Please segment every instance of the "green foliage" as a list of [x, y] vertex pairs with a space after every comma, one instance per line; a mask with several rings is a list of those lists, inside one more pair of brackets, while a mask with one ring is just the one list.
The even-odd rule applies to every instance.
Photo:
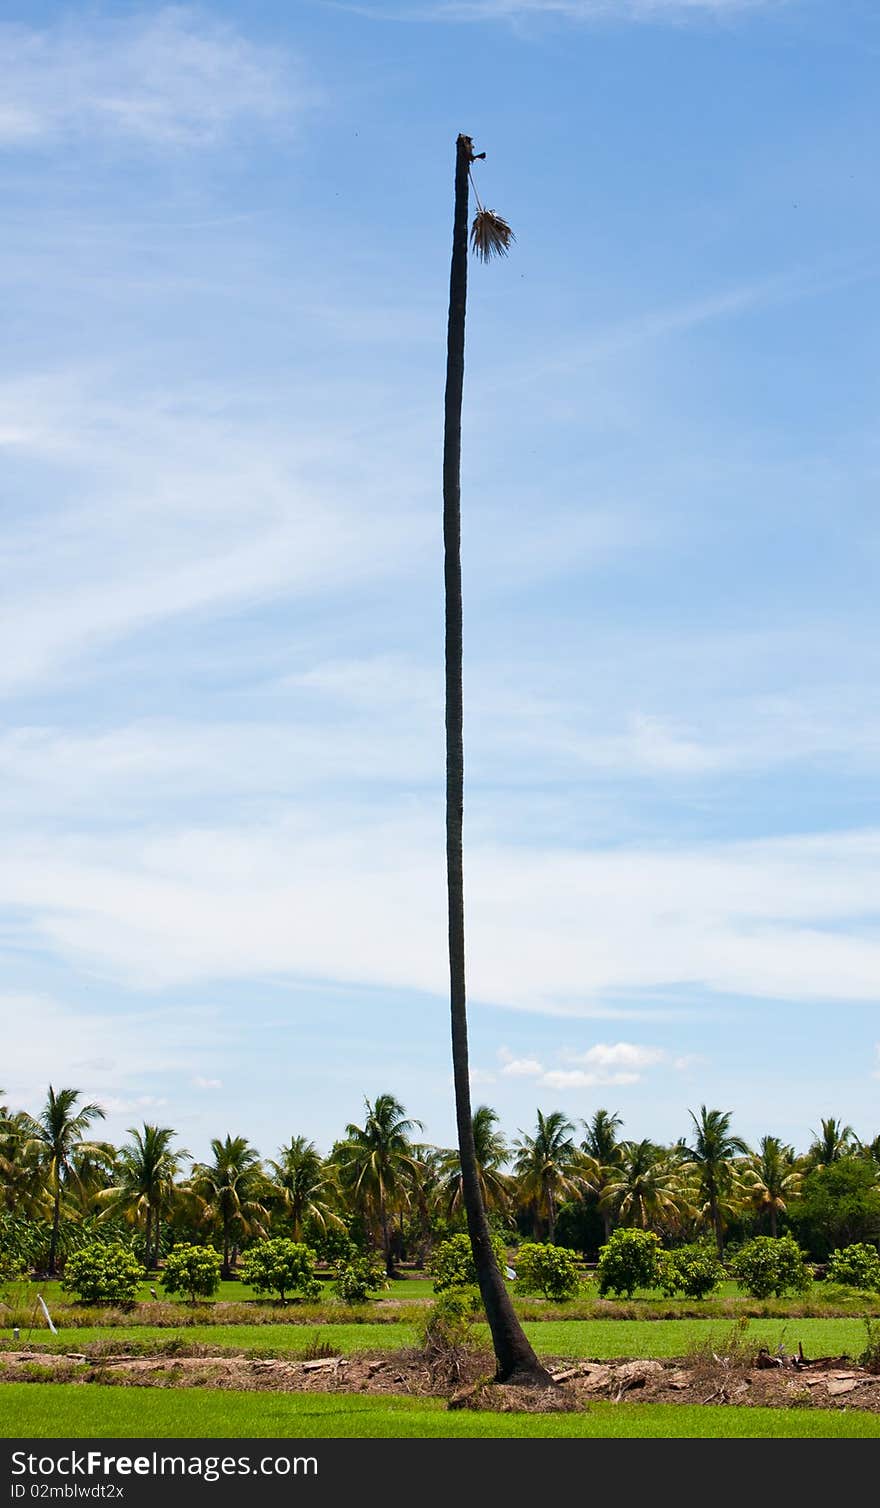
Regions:
[[244, 1256], [241, 1266], [241, 1278], [258, 1293], [276, 1293], [283, 1304], [291, 1294], [298, 1294], [307, 1299], [317, 1299], [321, 1293], [321, 1285], [315, 1275], [315, 1254], [307, 1245], [284, 1238], [274, 1238], [256, 1243]]
[[848, 1156], [809, 1173], [804, 1180], [800, 1197], [789, 1204], [788, 1217], [798, 1239], [816, 1261], [828, 1261], [832, 1249], [854, 1243], [880, 1241], [880, 1189], [877, 1185], [876, 1166], [871, 1159]]
[[880, 1375], [880, 1322], [865, 1318], [866, 1334], [866, 1344], [858, 1359], [859, 1364], [874, 1375]]
[[811, 1276], [797, 1243], [790, 1234], [778, 1238], [759, 1236], [746, 1243], [730, 1262], [733, 1274], [747, 1293], [757, 1298], [767, 1298], [772, 1294], [781, 1298], [788, 1290], [804, 1293], [810, 1286]]
[[521, 1244], [517, 1254], [517, 1289], [524, 1293], [542, 1292], [545, 1297], [558, 1301], [567, 1301], [578, 1293], [579, 1285], [575, 1251], [559, 1246], [533, 1242]]
[[875, 1247], [866, 1243], [855, 1243], [843, 1248], [834, 1249], [830, 1257], [827, 1276], [830, 1281], [868, 1291], [880, 1291], [880, 1255]]
[[329, 1224], [322, 1230], [315, 1221], [306, 1221], [306, 1243], [314, 1252], [319, 1261], [325, 1262], [335, 1268], [344, 1266], [362, 1253], [362, 1246], [347, 1230], [339, 1226]]
[[608, 1243], [601, 1248], [597, 1274], [599, 1292], [604, 1297], [609, 1291], [629, 1297], [639, 1288], [652, 1288], [658, 1284], [661, 1274], [661, 1244], [658, 1236], [653, 1232], [632, 1228], [614, 1230]]
[[713, 1249], [704, 1244], [693, 1244], [660, 1253], [660, 1287], [668, 1297], [680, 1293], [690, 1298], [701, 1299], [718, 1290], [724, 1279], [724, 1269]]
[[[451, 1289], [477, 1285], [477, 1277], [469, 1235], [457, 1234], [440, 1243], [429, 1262], [429, 1269], [434, 1277], [434, 1288], [439, 1293]], [[492, 1247], [499, 1265], [503, 1269], [506, 1262], [506, 1253], [504, 1243], [499, 1235], [492, 1235]]]
[[353, 1256], [339, 1268], [333, 1290], [346, 1304], [353, 1305], [365, 1303], [372, 1292], [388, 1285], [384, 1275], [371, 1256]]
[[202, 1245], [176, 1244], [166, 1258], [162, 1278], [162, 1285], [167, 1293], [186, 1293], [194, 1304], [199, 1298], [212, 1298], [220, 1285], [221, 1256], [213, 1247]]
[[143, 1269], [132, 1251], [120, 1243], [94, 1243], [69, 1256], [66, 1262], [62, 1286], [65, 1291], [74, 1293], [79, 1300], [86, 1303], [113, 1305], [126, 1305], [133, 1302], [138, 1288], [145, 1275]]
[[456, 1286], [440, 1292], [436, 1300], [421, 1318], [417, 1326], [417, 1335], [421, 1347], [426, 1350], [449, 1348], [472, 1348], [475, 1344], [474, 1321], [482, 1312], [482, 1303], [478, 1288], [471, 1286]]

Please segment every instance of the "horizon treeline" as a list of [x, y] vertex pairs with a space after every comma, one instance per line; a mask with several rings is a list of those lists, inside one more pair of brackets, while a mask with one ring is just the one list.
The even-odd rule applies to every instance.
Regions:
[[[422, 1124], [390, 1093], [365, 1102], [360, 1123], [350, 1122], [325, 1157], [302, 1131], [264, 1158], [242, 1133], [214, 1137], [206, 1161], [194, 1160], [171, 1127], [146, 1122], [130, 1128], [119, 1146], [100, 1138], [103, 1106], [85, 1101], [79, 1089], [51, 1087], [36, 1114], [0, 1104], [0, 1277], [5, 1263], [55, 1274], [70, 1252], [93, 1240], [124, 1239], [153, 1270], [176, 1240], [213, 1244], [222, 1252], [224, 1276], [232, 1276], [238, 1256], [253, 1242], [275, 1234], [305, 1241], [329, 1261], [341, 1240], [380, 1253], [389, 1274], [403, 1261], [423, 1265], [440, 1239], [465, 1229], [458, 1152], [421, 1140]], [[808, 1145], [799, 1150], [767, 1131], [753, 1147], [735, 1132], [732, 1111], [706, 1107], [688, 1113], [689, 1127], [675, 1143], [627, 1138], [621, 1115], [599, 1107], [587, 1121], [537, 1109], [534, 1127], [508, 1140], [492, 1107], [481, 1104], [473, 1114], [480, 1183], [491, 1224], [510, 1246], [524, 1238], [569, 1246], [592, 1260], [617, 1226], [654, 1230], [668, 1246], [706, 1239], [719, 1253], [756, 1234], [793, 1233], [812, 1260], [822, 1263], [835, 1247], [860, 1240], [880, 1244], [880, 1134], [867, 1143], [839, 1118], [821, 1118]]]

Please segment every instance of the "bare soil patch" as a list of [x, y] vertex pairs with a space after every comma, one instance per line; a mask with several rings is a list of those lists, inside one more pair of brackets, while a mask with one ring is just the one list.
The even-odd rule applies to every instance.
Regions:
[[880, 1377], [844, 1357], [803, 1360], [788, 1357], [783, 1365], [765, 1354], [750, 1359], [718, 1357], [573, 1362], [559, 1357], [547, 1363], [558, 1385], [553, 1389], [500, 1385], [490, 1381], [494, 1362], [488, 1353], [470, 1352], [454, 1378], [439, 1376], [435, 1365], [415, 1351], [299, 1359], [259, 1359], [247, 1356], [90, 1354], [73, 1352], [64, 1355], [26, 1350], [5, 1353], [0, 1360], [0, 1381], [64, 1381], [150, 1387], [201, 1387], [252, 1391], [333, 1392], [445, 1397], [451, 1407], [536, 1412], [584, 1409], [593, 1400], [697, 1404], [856, 1409], [880, 1412]]

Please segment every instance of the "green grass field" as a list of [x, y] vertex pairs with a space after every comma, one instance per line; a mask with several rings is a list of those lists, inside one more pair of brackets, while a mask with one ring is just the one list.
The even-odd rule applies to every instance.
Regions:
[[[133, 1326], [76, 1328], [52, 1337], [43, 1327], [30, 1336], [22, 1330], [21, 1342], [56, 1351], [79, 1351], [93, 1342], [110, 1340], [115, 1348], [142, 1351], [179, 1342], [266, 1355], [303, 1352], [319, 1335], [341, 1354], [370, 1350], [388, 1350], [415, 1345], [417, 1332], [413, 1324], [398, 1322], [387, 1324], [323, 1324], [315, 1327], [287, 1324], [252, 1326], [247, 1325], [166, 1327]], [[730, 1320], [586, 1320], [529, 1322], [524, 1328], [539, 1354], [577, 1358], [650, 1357], [681, 1356], [703, 1342], [722, 1343], [732, 1330]], [[865, 1324], [856, 1318], [790, 1319], [751, 1319], [746, 1332], [748, 1339], [775, 1349], [781, 1341], [793, 1352], [801, 1341], [807, 1356], [859, 1354], [865, 1346]], [[7, 1332], [0, 1339], [0, 1349], [13, 1349], [13, 1342]], [[476, 1328], [488, 1347], [488, 1332], [485, 1326]]]
[[440, 1401], [343, 1395], [151, 1390], [57, 1384], [0, 1384], [0, 1436], [13, 1439], [64, 1438], [268, 1438], [282, 1440], [346, 1438], [722, 1438], [880, 1438], [880, 1416], [852, 1411], [788, 1410], [600, 1403], [581, 1414], [534, 1415], [449, 1412]]

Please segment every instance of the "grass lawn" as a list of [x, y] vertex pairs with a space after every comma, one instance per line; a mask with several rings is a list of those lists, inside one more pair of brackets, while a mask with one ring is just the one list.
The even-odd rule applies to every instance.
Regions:
[[[144, 1351], [179, 1339], [186, 1344], [201, 1344], [268, 1355], [303, 1352], [318, 1335], [342, 1355], [365, 1350], [391, 1350], [415, 1345], [416, 1331], [412, 1324], [400, 1322], [384, 1324], [322, 1323], [316, 1326], [285, 1324], [170, 1327], [129, 1326], [72, 1328], [53, 1338], [44, 1327], [32, 1333], [22, 1330], [21, 1343], [36, 1344], [58, 1351], [78, 1351], [93, 1341], [112, 1341], [115, 1347]], [[732, 1333], [730, 1320], [677, 1319], [673, 1320], [569, 1320], [529, 1322], [524, 1328], [540, 1355], [607, 1359], [615, 1357], [663, 1357], [683, 1355], [702, 1342], [722, 1343]], [[864, 1322], [856, 1318], [800, 1319], [761, 1318], [749, 1321], [746, 1338], [774, 1349], [782, 1341], [790, 1352], [801, 1342], [808, 1357], [848, 1353], [855, 1357], [864, 1349], [866, 1337]], [[10, 1349], [14, 1346], [8, 1331], [0, 1334], [0, 1348]], [[488, 1345], [488, 1329], [484, 1326], [478, 1328]]]
[[188, 1391], [57, 1384], [9, 1384], [0, 1386], [0, 1437], [27, 1440], [41, 1438], [268, 1438], [282, 1440], [345, 1438], [527, 1437], [624, 1438], [880, 1437], [880, 1416], [855, 1411], [787, 1410], [728, 1407], [596, 1403], [582, 1414], [539, 1415], [450, 1412], [438, 1400], [375, 1398], [358, 1395]]

